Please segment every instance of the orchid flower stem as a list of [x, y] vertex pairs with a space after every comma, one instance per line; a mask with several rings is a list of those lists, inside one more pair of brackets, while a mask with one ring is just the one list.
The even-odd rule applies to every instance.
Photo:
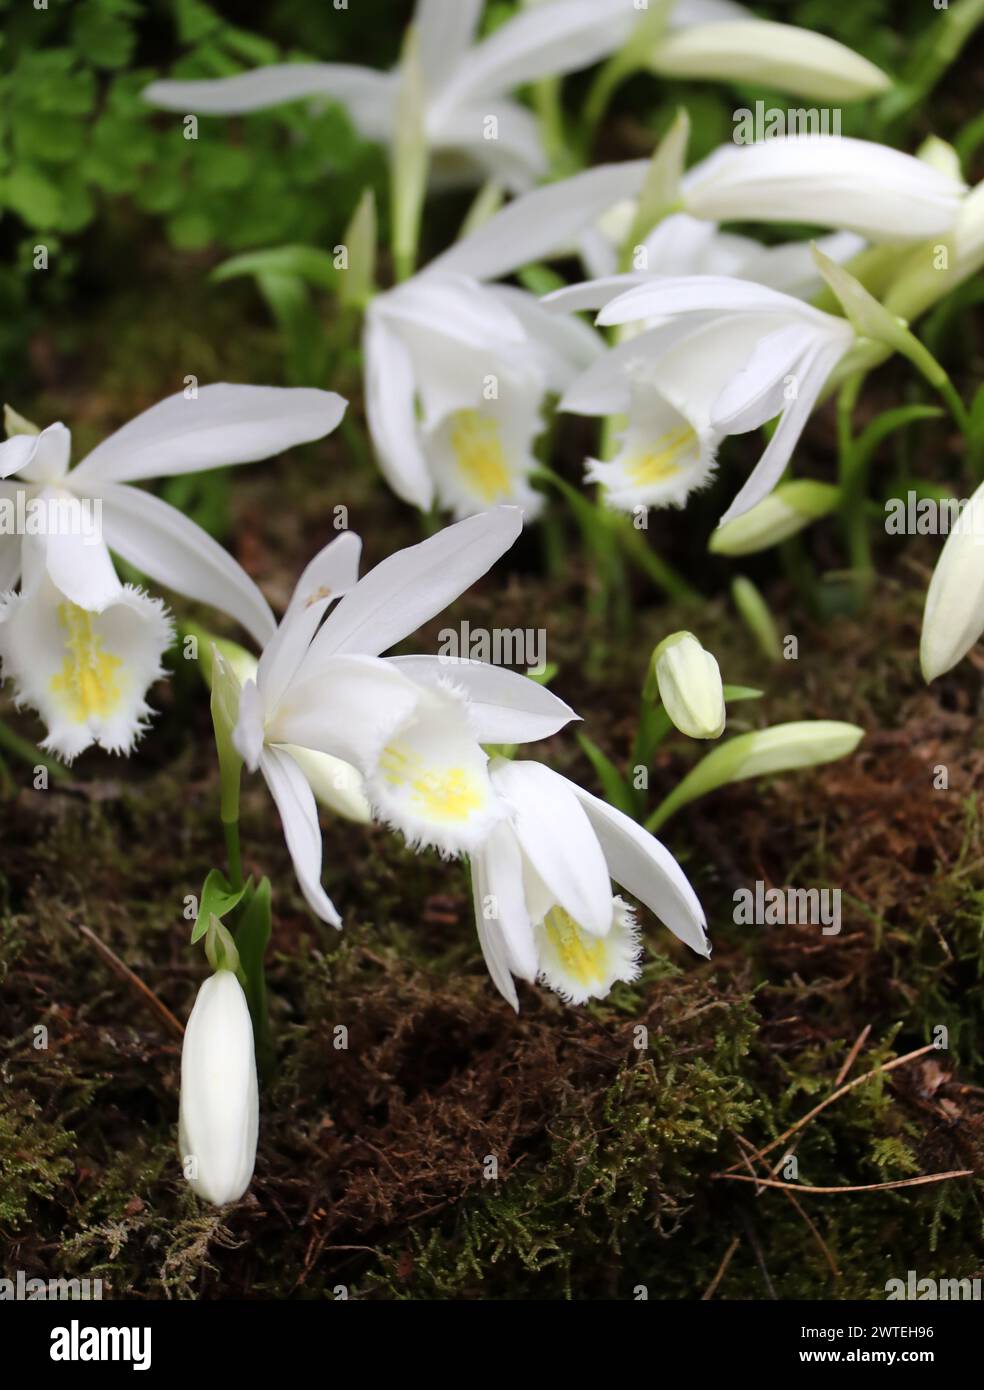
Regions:
[[240, 889], [244, 881], [243, 876], [239, 827], [238, 819], [230, 821], [223, 821], [223, 825], [226, 847], [228, 871], [228, 878], [234, 890]]
[[971, 427], [970, 417], [967, 408], [948, 375], [944, 376], [933, 383], [941, 398], [947, 406], [965, 439], [969, 436]]
[[806, 604], [809, 610], [815, 615], [821, 610], [818, 600], [818, 579], [816, 571], [803, 543], [803, 536], [794, 536], [784, 542], [780, 547], [780, 558], [787, 577]]
[[858, 448], [853, 432], [853, 411], [865, 377], [864, 372], [857, 372], [844, 382], [837, 395], [837, 429], [842, 520], [853, 580], [855, 599], [859, 606], [865, 602], [873, 578], [868, 520], [864, 502], [866, 488], [868, 452]]
[[70, 775], [68, 769], [42, 752], [35, 744], [17, 734], [0, 720], [0, 748], [13, 755], [16, 759], [33, 767], [44, 767], [54, 780], [66, 780]]
[[626, 67], [623, 55], [617, 53], [601, 67], [590, 88], [584, 104], [582, 123], [582, 152], [586, 162], [589, 157], [601, 122], [616, 89], [628, 75], [631, 69]]
[[643, 533], [629, 523], [624, 526], [620, 537], [626, 555], [667, 597], [687, 603], [700, 603], [703, 597], [666, 561], [661, 557], [645, 539]]
[[538, 80], [532, 87], [533, 104], [536, 112], [544, 147], [548, 156], [551, 172], [558, 177], [570, 176], [579, 167], [576, 156], [566, 135], [561, 97], [561, 85], [559, 77], [551, 76]]
[[[672, 727], [672, 722], [663, 705], [644, 695], [641, 699], [636, 733], [631, 756], [631, 766], [634, 787], [635, 768], [649, 769], [653, 755]], [[638, 817], [644, 813], [646, 792], [643, 788], [634, 791]]]

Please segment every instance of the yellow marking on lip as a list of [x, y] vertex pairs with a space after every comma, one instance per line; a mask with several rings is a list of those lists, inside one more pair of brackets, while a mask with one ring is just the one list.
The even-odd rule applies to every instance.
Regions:
[[484, 796], [473, 775], [468, 769], [457, 767], [439, 769], [426, 767], [419, 755], [391, 744], [384, 749], [379, 761], [379, 766], [388, 784], [396, 790], [409, 788], [411, 804], [428, 820], [456, 823], [466, 822], [484, 803]]
[[627, 466], [627, 476], [633, 485], [643, 487], [663, 482], [681, 471], [681, 464], [677, 461], [682, 453], [688, 450], [697, 438], [695, 430], [689, 426], [683, 426], [661, 436], [652, 448], [637, 452]]
[[450, 436], [450, 442], [460, 471], [469, 487], [485, 502], [492, 502], [502, 497], [511, 495], [512, 481], [503, 446], [498, 422], [474, 409], [455, 411]]
[[117, 674], [123, 659], [105, 652], [93, 625], [93, 614], [66, 600], [58, 605], [59, 626], [65, 631], [67, 652], [61, 672], [52, 678], [50, 687], [53, 694], [61, 699], [73, 719], [81, 724], [93, 717], [105, 718], [114, 711], [122, 696]]
[[562, 907], [555, 905], [545, 916], [543, 924], [547, 937], [556, 951], [563, 971], [585, 988], [601, 985], [605, 976], [606, 954], [606, 938], [588, 936]]

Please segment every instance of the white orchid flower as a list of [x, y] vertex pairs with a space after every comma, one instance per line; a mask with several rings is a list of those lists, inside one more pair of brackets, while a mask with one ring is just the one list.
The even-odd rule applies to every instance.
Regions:
[[509, 809], [509, 819], [500, 823], [471, 858], [476, 923], [483, 954], [494, 984], [514, 1009], [519, 1010], [514, 978], [542, 981], [573, 1004], [604, 997], [616, 980], [630, 981], [638, 976], [639, 939], [632, 911], [619, 897], [612, 897], [611, 879], [644, 904], [677, 936], [700, 955], [710, 955], [703, 910], [685, 874], [666, 848], [627, 816], [538, 762], [496, 759], [490, 777]]
[[507, 94], [543, 76], [562, 74], [593, 63], [602, 52], [593, 27], [595, 0], [589, 0], [517, 14], [485, 39], [475, 42], [483, 0], [417, 0], [413, 21], [416, 72], [411, 76], [404, 65], [388, 73], [349, 64], [296, 63], [271, 65], [226, 78], [198, 81], [154, 81], [142, 93], [149, 104], [183, 113], [236, 115], [306, 98], [324, 98], [344, 105], [355, 128], [367, 139], [392, 147], [398, 144], [402, 86], [418, 79], [423, 95], [423, 134], [438, 182], [477, 184], [491, 177], [512, 191], [527, 188], [546, 172], [547, 162], [534, 116]]
[[350, 533], [337, 538], [308, 565], [279, 627], [259, 659], [255, 680], [242, 686], [234, 741], [249, 769], [261, 771], [277, 804], [300, 887], [310, 907], [325, 921], [340, 927], [340, 917], [321, 885], [322, 844], [313, 791], [297, 749], [329, 754], [357, 769], [374, 816], [400, 831], [413, 846], [434, 846], [447, 856], [473, 850], [506, 812], [490, 781], [484, 743], [521, 743], [548, 736], [576, 716], [567, 705], [523, 675], [474, 661], [451, 662], [435, 656], [379, 657], [443, 609], [490, 568], [518, 536], [523, 521], [517, 508], [498, 508], [453, 525], [420, 544], [395, 553], [357, 581], [360, 541]]
[[182, 1049], [179, 1132], [179, 1149], [186, 1178], [197, 1195], [218, 1206], [239, 1199], [248, 1187], [253, 1172], [258, 1133], [258, 1094], [252, 1025], [245, 993], [231, 969], [220, 969], [202, 984], [186, 1027]]
[[540, 500], [527, 481], [536, 464], [531, 445], [544, 427], [541, 412], [548, 391], [559, 395], [603, 350], [603, 341], [587, 325], [572, 319], [565, 323], [545, 311], [534, 296], [513, 287], [483, 285], [466, 273], [443, 274], [429, 269], [371, 300], [366, 316], [364, 336], [367, 418], [380, 466], [392, 489], [404, 500], [426, 511], [437, 504], [461, 517], [504, 503], [520, 505], [529, 519], [539, 510]]
[[[953, 173], [881, 144], [847, 137], [797, 135], [771, 138], [753, 145], [725, 144], [683, 174], [679, 191], [680, 211], [707, 222], [793, 222], [851, 232], [873, 242], [909, 242], [946, 234], [957, 221], [966, 187]], [[498, 279], [527, 264], [577, 252], [584, 236], [621, 203], [638, 198], [651, 167], [649, 159], [600, 166], [523, 194], [430, 263], [429, 271], [467, 274], [479, 280]]]
[[656, 277], [609, 302], [597, 318], [602, 324], [657, 320], [659, 324], [613, 348], [564, 393], [559, 409], [590, 415], [629, 417], [617, 456], [610, 461], [589, 460], [587, 479], [601, 484], [610, 506], [630, 511], [639, 506], [683, 505], [688, 495], [711, 480], [718, 443], [727, 435], [748, 432], [779, 415], [778, 427], [763, 454], [721, 521], [743, 514], [769, 493], [778, 481], [831, 371], [856, 341], [855, 331], [845, 319], [826, 314], [799, 300], [748, 281], [716, 276]]
[[[111, 550], [154, 582], [221, 610], [242, 624], [262, 644], [276, 625], [266, 600], [231, 555], [191, 520], [159, 498], [130, 484], [148, 479], [260, 459], [331, 432], [341, 418], [346, 402], [330, 392], [217, 384], [201, 388], [194, 399], [178, 393], [141, 414], [103, 442], [70, 471], [70, 432], [61, 422], [34, 434], [18, 433], [0, 445], [0, 503], [24, 511], [26, 535], [5, 531], [0, 538], [0, 584], [7, 591], [0, 607], [0, 652], [5, 677], [13, 679], [16, 701], [36, 708], [49, 727], [43, 746], [69, 762], [95, 742], [112, 752], [128, 753], [147, 723], [146, 690], [163, 672], [159, 661], [173, 634], [162, 602], [119, 580], [110, 556]], [[29, 514], [50, 520], [32, 527]]]

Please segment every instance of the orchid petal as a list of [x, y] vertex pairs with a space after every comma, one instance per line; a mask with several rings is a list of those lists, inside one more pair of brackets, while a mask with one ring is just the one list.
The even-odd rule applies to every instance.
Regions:
[[515, 830], [524, 853], [553, 897], [579, 927], [595, 936], [604, 936], [612, 924], [612, 904], [609, 875], [599, 842], [568, 780], [537, 762], [497, 760], [492, 772], [494, 786], [513, 810]]
[[430, 510], [433, 498], [433, 484], [418, 440], [415, 407], [415, 384], [412, 360], [404, 344], [383, 318], [371, 308], [366, 318], [363, 342], [365, 369], [365, 403], [367, 420], [381, 471], [398, 497], [423, 511]]
[[498, 507], [443, 529], [423, 542], [396, 552], [367, 573], [334, 609], [316, 637], [301, 670], [307, 675], [316, 674], [323, 661], [338, 654], [360, 652], [374, 655], [389, 649], [446, 607], [483, 575], [515, 541], [522, 528], [522, 515], [517, 507]]
[[267, 747], [261, 755], [259, 766], [279, 812], [287, 846], [302, 893], [311, 910], [322, 920], [340, 929], [343, 921], [321, 885], [323, 850], [322, 837], [314, 795], [301, 770], [285, 750]]
[[199, 526], [175, 508], [147, 491], [121, 484], [103, 483], [93, 489], [94, 498], [102, 501], [102, 532], [108, 547], [143, 574], [174, 591], [220, 610], [240, 623], [260, 646], [270, 638], [276, 626], [267, 600], [235, 559]]
[[324, 97], [345, 107], [359, 132], [370, 140], [385, 141], [391, 136], [395, 113], [396, 84], [393, 76], [355, 65], [339, 64], [292, 63], [270, 65], [229, 77], [197, 81], [161, 80], [151, 83], [141, 94], [148, 104], [180, 113], [231, 115], [259, 110], [311, 97]]
[[260, 460], [331, 433], [340, 422], [347, 403], [335, 393], [306, 388], [255, 387], [222, 383], [204, 386], [191, 398], [179, 391], [145, 411], [97, 446], [71, 474], [72, 485], [135, 481]]
[[413, 655], [385, 659], [413, 681], [432, 687], [449, 682], [463, 690], [469, 701], [472, 728], [478, 743], [501, 744], [533, 742], [550, 736], [579, 716], [550, 690], [523, 674], [482, 661], [427, 655]]
[[603, 850], [610, 875], [615, 881], [651, 910], [679, 939], [701, 955], [710, 956], [710, 948], [706, 935], [706, 919], [697, 896], [678, 862], [662, 843], [623, 813], [599, 798], [572, 784], [573, 792], [584, 809]]

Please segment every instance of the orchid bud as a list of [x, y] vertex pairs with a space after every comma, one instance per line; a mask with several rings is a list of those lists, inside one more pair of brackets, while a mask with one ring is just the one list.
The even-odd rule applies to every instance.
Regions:
[[21, 415], [10, 406], [4, 404], [4, 429], [8, 438], [17, 435], [37, 435], [41, 432], [38, 426]]
[[725, 729], [726, 715], [722, 679], [717, 661], [690, 632], [680, 631], [664, 639], [653, 652], [652, 667], [660, 698], [673, 724], [689, 737], [701, 739], [717, 739]]
[[258, 1094], [252, 1025], [245, 994], [234, 972], [222, 968], [202, 984], [186, 1028], [182, 1053], [179, 1134], [179, 1148], [185, 1174], [195, 1193], [217, 1206], [239, 1199], [248, 1188], [254, 1166], [258, 1127]]
[[712, 553], [733, 556], [755, 553], [781, 543], [815, 521], [829, 514], [838, 504], [840, 493], [836, 486], [810, 480], [795, 480], [780, 485], [750, 510], [720, 525], [711, 536], [708, 548]]
[[886, 91], [891, 80], [871, 62], [829, 37], [800, 27], [752, 18], [693, 25], [677, 28], [660, 40], [650, 56], [648, 67], [658, 74], [680, 78], [718, 79], [762, 84], [783, 91], [830, 101], [861, 100]]

